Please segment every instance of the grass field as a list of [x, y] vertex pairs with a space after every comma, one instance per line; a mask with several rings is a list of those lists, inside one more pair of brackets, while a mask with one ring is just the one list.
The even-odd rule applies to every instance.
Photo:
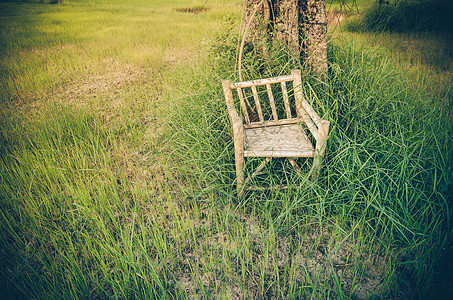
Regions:
[[[329, 83], [323, 83], [307, 75], [303, 86], [307, 98], [332, 125], [326, 159], [318, 182], [294, 172], [289, 164], [279, 160], [254, 183], [287, 181], [288, 190], [251, 193], [239, 199], [235, 191], [234, 151], [220, 81], [237, 78], [234, 69], [241, 1], [129, 1], [65, 1], [56, 5], [33, 1], [0, 4], [0, 233], [0, 271], [2, 296], [6, 298], [146, 298], [295, 299], [316, 298], [408, 298], [445, 297], [451, 293], [452, 201], [452, 79], [453, 69], [450, 39], [443, 34], [347, 32], [344, 27], [333, 29], [329, 46]], [[285, 49], [275, 49], [269, 61], [248, 53], [244, 59], [245, 76], [254, 77], [258, 68], [268, 75], [279, 75], [294, 68]], [[361, 1], [358, 8], [369, 7], [371, 1]]]

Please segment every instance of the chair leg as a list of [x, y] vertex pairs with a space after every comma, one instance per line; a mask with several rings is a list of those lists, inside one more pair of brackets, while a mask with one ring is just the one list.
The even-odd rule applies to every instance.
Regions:
[[244, 157], [241, 155], [236, 153], [236, 160], [235, 158], [236, 166], [237, 188], [237, 190], [239, 197], [241, 197], [243, 192], [244, 182]]
[[328, 133], [330, 122], [325, 120], [323, 120], [319, 129], [319, 135], [316, 146], [315, 154], [313, 162], [312, 175], [312, 180], [316, 180], [319, 175], [320, 171], [321, 164], [324, 157], [324, 152], [325, 154]]
[[314, 157], [313, 161], [312, 170], [312, 180], [316, 180], [319, 175], [321, 164], [323, 159], [321, 155], [318, 154]]

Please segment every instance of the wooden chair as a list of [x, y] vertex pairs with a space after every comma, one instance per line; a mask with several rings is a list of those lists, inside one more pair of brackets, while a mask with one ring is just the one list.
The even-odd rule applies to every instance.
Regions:
[[[312, 171], [312, 177], [316, 179], [325, 152], [330, 122], [326, 120], [322, 120], [309, 104], [303, 97], [301, 75], [300, 70], [294, 70], [290, 75], [264, 79], [233, 83], [226, 79], [222, 84], [228, 111], [233, 130], [238, 196], [243, 194], [244, 188], [265, 166], [274, 157], [286, 157], [297, 171], [301, 171], [294, 158], [304, 157], [313, 158]], [[249, 178], [244, 179], [244, 157], [262, 157], [266, 158]], [[241, 115], [236, 111], [235, 100], [239, 99]], [[306, 132], [306, 127], [315, 143], [315, 148]], [[289, 99], [295, 99], [292, 104]]]

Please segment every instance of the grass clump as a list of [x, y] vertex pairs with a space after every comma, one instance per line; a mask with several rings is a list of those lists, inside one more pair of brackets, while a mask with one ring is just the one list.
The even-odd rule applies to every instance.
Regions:
[[386, 2], [377, 2], [365, 11], [363, 18], [354, 18], [347, 23], [347, 30], [359, 32], [363, 31], [380, 32], [384, 31], [405, 32], [436, 31], [434, 32], [450, 32], [453, 27], [453, 14], [453, 7], [451, 2], [446, 0], [426, 0], [422, 1], [408, 0], [403, 0], [392, 3]]

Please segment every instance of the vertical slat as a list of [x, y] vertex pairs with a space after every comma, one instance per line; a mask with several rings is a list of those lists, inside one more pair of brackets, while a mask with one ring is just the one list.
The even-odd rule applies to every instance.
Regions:
[[246, 123], [249, 124], [250, 124], [250, 121], [246, 105], [244, 100], [243, 93], [241, 88], [237, 88], [237, 92], [240, 100], [240, 104], [245, 118]]
[[267, 91], [271, 107], [274, 120], [277, 121], [278, 121], [278, 117], [275, 104], [274, 98], [272, 93], [271, 86], [270, 84], [266, 84]]
[[289, 101], [287, 91], [286, 84], [287, 83], [283, 82], [281, 84], [283, 94], [283, 98], [286, 112], [287, 116], [288, 119], [292, 118], [291, 115], [291, 113]]
[[256, 86], [252, 86], [252, 92], [254, 97], [255, 103], [257, 109], [258, 117], [259, 115], [260, 122], [264, 122], [264, 119], [261, 106], [259, 100], [257, 91]]

